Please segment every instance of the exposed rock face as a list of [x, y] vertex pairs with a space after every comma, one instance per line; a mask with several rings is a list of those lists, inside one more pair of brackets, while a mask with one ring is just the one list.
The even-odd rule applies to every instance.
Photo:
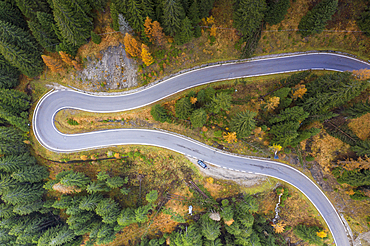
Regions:
[[221, 219], [220, 215], [217, 211], [216, 213], [210, 213], [209, 216], [212, 220], [216, 221], [220, 221]]
[[100, 60], [94, 57], [88, 57], [84, 64], [84, 69], [76, 74], [75, 80], [80, 80], [80, 82], [90, 87], [92, 91], [105, 91], [111, 89], [121, 89], [133, 87], [137, 85], [137, 70], [136, 66], [135, 61], [127, 57], [125, 50], [122, 44], [114, 47], [110, 47], [102, 52], [101, 50], [102, 59]]

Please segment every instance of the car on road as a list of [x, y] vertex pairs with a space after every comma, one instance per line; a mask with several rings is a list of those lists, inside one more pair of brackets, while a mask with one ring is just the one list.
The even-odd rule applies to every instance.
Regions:
[[198, 160], [197, 162], [199, 166], [200, 166], [205, 169], [207, 168], [207, 166], [204, 162], [203, 160]]

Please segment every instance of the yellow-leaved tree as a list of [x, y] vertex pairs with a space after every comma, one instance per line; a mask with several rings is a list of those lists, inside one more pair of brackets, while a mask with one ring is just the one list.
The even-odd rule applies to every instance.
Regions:
[[139, 44], [133, 36], [128, 33], [127, 32], [124, 38], [124, 44], [126, 52], [132, 57], [140, 57], [141, 53], [140, 47]]
[[272, 225], [273, 226], [276, 233], [283, 233], [285, 229], [286, 224], [282, 221], [281, 221], [277, 223]]
[[317, 236], [321, 238], [323, 238], [327, 237], [327, 232], [324, 230], [323, 230], [319, 232], [316, 232]]
[[307, 92], [307, 87], [306, 89], [305, 85], [297, 85], [293, 88], [293, 92], [292, 99], [297, 100], [295, 99], [302, 98], [305, 93]]
[[142, 44], [141, 49], [141, 56], [142, 60], [146, 66], [147, 66], [151, 65], [154, 61], [154, 60], [150, 52], [149, 53], [149, 48], [144, 44]]
[[146, 35], [152, 43], [154, 42], [153, 31], [153, 26], [152, 19], [148, 17], [146, 17], [144, 24], [144, 31]]
[[161, 46], [163, 46], [165, 44], [166, 40], [163, 30], [163, 29], [158, 21], [154, 21], [153, 24], [153, 37], [156, 43], [156, 45]]
[[194, 104], [197, 102], [197, 98], [195, 97], [190, 97], [190, 101], [193, 105]]
[[225, 140], [229, 143], [233, 143], [237, 141], [237, 139], [236, 132], [227, 132], [229, 133], [224, 133], [223, 137], [224, 137]]
[[280, 102], [280, 98], [278, 97], [272, 97], [268, 99], [266, 103], [266, 108], [268, 111], [272, 111], [273, 110], [278, 106]]

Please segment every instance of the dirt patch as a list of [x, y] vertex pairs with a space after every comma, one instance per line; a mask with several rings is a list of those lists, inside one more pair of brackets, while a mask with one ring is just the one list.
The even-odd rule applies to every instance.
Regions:
[[[127, 57], [125, 50], [122, 44], [118, 46], [112, 46], [102, 51], [96, 56], [92, 55], [87, 57], [84, 63], [84, 69], [74, 75], [71, 75], [72, 79], [76, 80], [88, 87], [93, 91], [101, 91], [121, 89], [133, 87], [137, 86], [137, 70], [136, 63], [134, 60]], [[98, 59], [100, 55], [101, 59]]]
[[198, 167], [197, 160], [197, 159], [187, 157], [190, 161], [196, 165], [202, 174], [206, 176], [210, 176], [216, 178], [216, 179], [231, 180], [237, 183], [246, 187], [250, 187], [261, 184], [261, 183], [267, 179], [267, 177], [260, 175], [245, 173], [234, 171], [229, 170], [211, 165], [207, 164], [210, 168], [205, 169]]

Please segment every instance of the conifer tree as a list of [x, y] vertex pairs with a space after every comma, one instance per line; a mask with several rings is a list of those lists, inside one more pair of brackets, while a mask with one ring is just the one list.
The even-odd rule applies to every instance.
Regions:
[[10, 89], [18, 85], [19, 83], [19, 75], [21, 74], [19, 70], [16, 67], [12, 66], [0, 53], [0, 88], [9, 89]]
[[127, 17], [131, 27], [136, 31], [139, 32], [143, 31], [144, 19], [142, 14], [142, 10], [140, 9], [140, 5], [138, 1], [139, 0], [127, 0]]
[[236, 8], [234, 12], [234, 26], [245, 36], [251, 36], [253, 32], [259, 28], [264, 17], [264, 12], [266, 9], [266, 5], [265, 0], [241, 0], [236, 4]]
[[29, 130], [29, 121], [23, 117], [21, 117], [12, 113], [12, 109], [3, 105], [0, 105], [0, 119], [2, 119], [6, 121], [8, 123], [14, 126], [20, 130], [24, 132], [28, 132]]
[[155, 6], [152, 0], [140, 0], [140, 8], [142, 11], [142, 15], [144, 18], [148, 17], [152, 19], [154, 19], [155, 18], [154, 11], [153, 7]]
[[122, 226], [128, 226], [133, 223], [135, 223], [135, 218], [134, 211], [130, 208], [129, 207], [124, 209], [120, 212], [120, 214], [117, 219], [118, 224]]
[[273, 0], [269, 0], [267, 1], [268, 5], [264, 20], [271, 25], [275, 25], [279, 23], [284, 19], [290, 6], [290, 0], [281, 0], [277, 1]]
[[162, 106], [159, 104], [157, 104], [153, 106], [151, 110], [151, 115], [153, 116], [154, 120], [162, 122], [162, 123], [168, 120], [169, 116], [166, 109]]
[[90, 181], [90, 179], [82, 173], [78, 172], [71, 172], [60, 179], [60, 183], [63, 185], [68, 186], [75, 186], [81, 188], [85, 188]]
[[[3, 155], [16, 155], [24, 152], [28, 150], [27, 149], [26, 145], [22, 142], [7, 142], [3, 141], [5, 142], [0, 142], [0, 154]], [[0, 114], [1, 116], [1, 112], [0, 110]]]
[[1, 203], [0, 206], [0, 218], [7, 218], [11, 217], [15, 215], [13, 211], [13, 206], [9, 204]]
[[179, 30], [181, 24], [181, 20], [182, 20], [185, 14], [184, 10], [181, 4], [180, 0], [163, 0], [162, 4], [163, 8], [163, 14], [162, 19], [164, 30], [168, 35], [174, 36]]
[[100, 44], [101, 42], [101, 36], [92, 31], [91, 30], [91, 35], [92, 41], [96, 44]]
[[247, 137], [250, 135], [252, 130], [256, 127], [254, 117], [256, 117], [257, 113], [247, 110], [246, 111], [239, 113], [231, 119], [230, 125], [230, 129], [232, 132], [236, 132], [238, 138], [242, 138]]
[[113, 21], [113, 28], [115, 31], [119, 31], [119, 26], [120, 28], [118, 21], [118, 17], [119, 11], [118, 13], [117, 5], [112, 1], [110, 5], [110, 9], [111, 17]]
[[181, 119], [186, 119], [189, 117], [192, 112], [192, 105], [188, 97], [184, 97], [176, 102], [175, 107], [176, 117], [180, 118]]
[[213, 5], [215, 0], [199, 0], [198, 6], [199, 8], [199, 14], [201, 19], [209, 16], [209, 13], [213, 7]]
[[33, 21], [28, 21], [28, 26], [32, 32], [33, 35], [41, 46], [44, 47], [47, 51], [51, 52], [55, 52], [56, 48], [56, 47], [60, 42], [60, 41], [57, 36], [53, 27], [55, 24], [53, 17], [51, 14], [43, 12], [37, 12], [37, 19]]
[[102, 217], [104, 223], [111, 224], [116, 222], [120, 212], [119, 205], [113, 200], [109, 198], [105, 198], [100, 201], [95, 210], [98, 215]]
[[204, 214], [201, 218], [202, 221], [201, 226], [201, 230], [202, 234], [207, 240], [212, 241], [216, 240], [221, 234], [220, 229], [221, 226], [220, 225], [217, 221], [214, 221], [209, 218], [208, 214]]
[[110, 191], [110, 189], [106, 184], [104, 181], [94, 181], [96, 182], [92, 182], [87, 186], [86, 191], [90, 194], [98, 192], [106, 192]]
[[62, 195], [59, 200], [57, 200], [53, 203], [52, 207], [54, 208], [61, 209], [66, 209], [72, 205], [72, 199], [71, 197], [66, 195]]
[[190, 120], [192, 124], [192, 126], [196, 128], [204, 126], [207, 120], [207, 114], [205, 110], [201, 108], [199, 109], [194, 110], [190, 117]]
[[28, 166], [15, 172], [11, 175], [13, 178], [19, 182], [32, 182], [30, 183], [38, 182], [42, 181], [42, 180], [47, 178], [49, 176], [49, 172], [48, 172], [46, 167], [42, 166], [35, 165], [33, 166]]
[[4, 172], [10, 172], [8, 173], [14, 172], [25, 167], [26, 166], [31, 165], [35, 165], [36, 163], [36, 159], [32, 156], [30, 156], [28, 152], [27, 152], [16, 155], [7, 155], [0, 158], [0, 170]]
[[21, 132], [17, 129], [13, 127], [6, 127], [2, 126], [1, 128], [0, 126], [0, 141], [17, 142], [21, 142], [23, 139], [22, 132]]
[[220, 92], [212, 98], [211, 111], [216, 114], [221, 112], [221, 110], [227, 111], [230, 109], [231, 105], [232, 96], [224, 92]]
[[30, 97], [26, 94], [23, 92], [15, 90], [4, 89], [0, 89], [0, 103], [9, 107], [7, 108], [12, 110], [11, 112], [15, 114], [19, 114], [21, 111], [25, 111], [29, 109], [30, 105]]
[[41, 52], [36, 43], [34, 39], [26, 32], [19, 28], [8, 23], [4, 22], [0, 20], [0, 51], [6, 60], [12, 65], [16, 67], [24, 74], [29, 77], [33, 77], [37, 75], [42, 72], [42, 67]]
[[24, 30], [28, 29], [27, 28], [27, 24], [24, 19], [20, 10], [15, 6], [8, 1], [0, 1], [0, 20], [7, 22], [20, 28]]
[[91, 211], [95, 210], [97, 206], [99, 203], [103, 198], [102, 194], [99, 193], [96, 193], [86, 196], [83, 197], [79, 205], [79, 208], [84, 210]]
[[43, 195], [45, 190], [42, 188], [42, 184], [38, 183], [34, 183], [36, 184], [20, 184], [13, 188], [9, 189], [9, 191], [4, 194], [3, 193], [2, 199], [6, 202], [15, 205], [21, 203], [26, 203], [33, 202], [39, 200], [40, 200]]
[[124, 43], [125, 49], [128, 54], [133, 57], [137, 57], [141, 56], [141, 52], [140, 47], [138, 43], [135, 38], [134, 38], [128, 33], [127, 32], [124, 38]]
[[43, 55], [41, 56], [43, 60], [46, 65], [52, 72], [56, 73], [60, 73], [65, 71], [65, 70], [62, 65], [61, 62], [49, 56]]
[[103, 11], [107, 4], [107, 0], [90, 0], [88, 1], [92, 8], [93, 9], [100, 11]]
[[123, 178], [116, 176], [117, 177], [108, 178], [106, 182], [107, 186], [113, 189], [118, 188], [124, 185], [124, 181]]
[[142, 60], [146, 66], [147, 66], [151, 65], [154, 61], [154, 60], [150, 52], [149, 53], [149, 48], [144, 44], [142, 44], [141, 49], [141, 56]]
[[193, 35], [192, 24], [188, 17], [185, 17], [181, 22], [180, 31], [176, 34], [175, 39], [176, 43], [180, 45], [184, 44], [188, 42], [192, 39]]
[[38, 11], [45, 12], [49, 12], [50, 10], [49, 6], [46, 0], [15, 0], [16, 4], [18, 7], [27, 18], [30, 19], [35, 20]]
[[87, 4], [85, 4], [83, 0], [77, 0], [73, 1], [73, 5], [69, 0], [53, 0], [53, 11], [55, 22], [62, 37], [72, 45], [79, 46], [86, 43], [86, 39], [90, 37], [90, 34], [93, 28], [92, 18], [87, 15], [91, 12]]
[[25, 215], [30, 214], [34, 212], [40, 211], [43, 207], [43, 203], [40, 199], [40, 201], [37, 201], [29, 203], [20, 203], [16, 205], [15, 205], [13, 209], [14, 213], [21, 215]]
[[321, 33], [324, 29], [326, 25], [327, 21], [329, 21], [334, 13], [336, 12], [338, 5], [338, 0], [324, 0], [316, 4], [312, 10], [308, 12], [305, 16], [303, 16], [298, 26], [299, 31], [303, 37], [313, 34], [317, 33]]
[[200, 18], [198, 2], [197, 0], [194, 0], [189, 9], [189, 11], [188, 16], [191, 21], [193, 26], [197, 25], [200, 21]]

